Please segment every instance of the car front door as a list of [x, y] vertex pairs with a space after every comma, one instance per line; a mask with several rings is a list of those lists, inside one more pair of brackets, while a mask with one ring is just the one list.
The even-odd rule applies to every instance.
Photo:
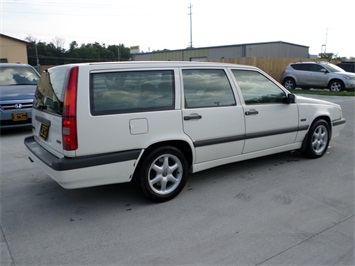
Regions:
[[296, 104], [289, 104], [285, 103], [286, 93], [278, 86], [263, 74], [259, 72], [251, 70], [240, 70], [234, 69], [232, 71], [235, 77], [244, 99], [244, 113], [246, 125], [245, 145], [243, 151], [244, 154], [283, 146], [294, 143], [298, 132], [298, 108]]
[[312, 64], [312, 66], [310, 70], [309, 81], [310, 84], [317, 87], [323, 87], [323, 88], [327, 87], [328, 75], [329, 72], [323, 66], [316, 64]]
[[243, 107], [237, 102], [227, 75], [225, 69], [182, 69], [182, 77], [184, 92], [184, 107], [182, 111], [184, 132], [193, 140], [195, 151], [195, 163], [201, 163], [233, 156], [241, 154], [244, 146], [245, 125]]

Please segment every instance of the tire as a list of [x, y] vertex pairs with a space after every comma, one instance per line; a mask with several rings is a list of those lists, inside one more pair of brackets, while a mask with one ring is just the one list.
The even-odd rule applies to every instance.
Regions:
[[285, 78], [283, 82], [283, 85], [286, 89], [291, 90], [292, 90], [296, 88], [296, 83], [294, 79], [292, 78]]
[[303, 153], [306, 157], [311, 158], [318, 158], [323, 156], [326, 152], [328, 148], [330, 140], [330, 132], [329, 125], [325, 120], [321, 119], [314, 121], [306, 137], [304, 145]]
[[164, 202], [173, 199], [181, 192], [185, 185], [187, 180], [187, 173], [188, 165], [185, 156], [181, 151], [174, 147], [168, 146], [158, 148], [149, 153], [146, 157], [142, 158], [142, 162], [139, 165], [134, 178], [136, 184], [146, 198], [154, 202]]
[[343, 90], [344, 90], [344, 85], [342, 81], [338, 80], [334, 80], [330, 81], [330, 82], [328, 86], [329, 90], [333, 92], [339, 92]]

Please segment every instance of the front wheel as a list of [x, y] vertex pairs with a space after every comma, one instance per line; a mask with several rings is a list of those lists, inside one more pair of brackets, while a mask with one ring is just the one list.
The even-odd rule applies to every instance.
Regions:
[[333, 80], [335, 81], [331, 81], [329, 84], [329, 90], [333, 92], [341, 92], [339, 91], [344, 90], [344, 85], [341, 81], [337, 80]]
[[170, 200], [177, 196], [183, 189], [187, 180], [187, 174], [188, 164], [182, 152], [174, 147], [161, 147], [148, 154], [139, 165], [135, 177], [136, 183], [144, 195], [150, 200], [156, 202], [162, 202]]
[[308, 133], [308, 135], [306, 139], [305, 140], [305, 146], [303, 152], [303, 153], [306, 157], [313, 158], [318, 158], [324, 155], [327, 151], [330, 140], [330, 132], [329, 125], [325, 120], [321, 119], [319, 119], [313, 123]]

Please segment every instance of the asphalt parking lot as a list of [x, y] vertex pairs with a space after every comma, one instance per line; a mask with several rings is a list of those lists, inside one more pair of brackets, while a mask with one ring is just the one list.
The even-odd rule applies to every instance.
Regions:
[[3, 133], [0, 139], [1, 155], [1, 200], [0, 265], [208, 265], [354, 265], [354, 220], [355, 205], [354, 178], [355, 145], [354, 131], [355, 97], [308, 96], [332, 101], [341, 105], [347, 122], [346, 128], [338, 138], [332, 141], [330, 148], [325, 156], [315, 160], [305, 159], [297, 152], [289, 152], [228, 165], [191, 175], [183, 192], [174, 200], [161, 204], [153, 204], [147, 201], [129, 184], [122, 184], [75, 190], [64, 190], [29, 160], [23, 142], [24, 137], [32, 133], [27, 130], [17, 130]]

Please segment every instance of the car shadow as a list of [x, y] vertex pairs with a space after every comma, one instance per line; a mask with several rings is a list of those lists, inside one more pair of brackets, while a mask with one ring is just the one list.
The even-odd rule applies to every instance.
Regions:
[[0, 129], [0, 136], [6, 136], [11, 135], [13, 136], [27, 134], [31, 134], [32, 132], [32, 126], [27, 126], [29, 127], [10, 128], [8, 128]]

